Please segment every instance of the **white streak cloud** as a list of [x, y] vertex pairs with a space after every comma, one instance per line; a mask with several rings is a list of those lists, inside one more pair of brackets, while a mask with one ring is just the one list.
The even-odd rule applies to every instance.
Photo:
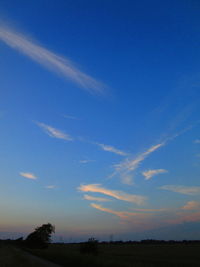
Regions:
[[17, 32], [6, 27], [0, 26], [0, 39], [12, 48], [17, 50], [43, 66], [48, 69], [70, 80], [91, 93], [104, 93], [105, 86], [100, 82], [96, 80], [90, 76], [82, 72], [75, 67], [71, 61], [61, 56], [54, 53], [33, 41], [28, 39], [27, 37]]
[[122, 191], [113, 190], [107, 189], [103, 187], [102, 188], [100, 184], [90, 184], [86, 185], [79, 185], [81, 186], [77, 189], [84, 192], [92, 192], [101, 193], [110, 196], [119, 200], [128, 201], [126, 202], [131, 202], [135, 203], [139, 205], [144, 204], [146, 197], [139, 195], [135, 195], [126, 193]]
[[57, 187], [54, 185], [48, 185], [44, 187], [47, 189], [55, 189]]
[[200, 144], [200, 139], [196, 139], [194, 142], [194, 143], [199, 144]]
[[36, 180], [37, 178], [33, 173], [21, 172], [20, 171], [20, 175], [24, 177], [25, 178], [29, 179]]
[[163, 185], [165, 186], [161, 186], [160, 189], [167, 190], [178, 193], [189, 195], [195, 195], [200, 194], [200, 187], [198, 186], [190, 186], [174, 185]]
[[145, 180], [148, 180], [152, 178], [153, 176], [164, 173], [167, 173], [168, 171], [164, 169], [153, 169], [155, 170], [150, 170], [142, 172], [142, 173], [145, 178]]
[[89, 162], [94, 162], [95, 160], [86, 159], [84, 160], [80, 160], [79, 163], [84, 164], [91, 163]]
[[65, 118], [74, 120], [78, 120], [78, 118], [77, 117], [65, 114], [65, 115], [62, 116]]
[[62, 131], [52, 127], [52, 126], [47, 125], [43, 123], [37, 122], [36, 123], [37, 125], [45, 131], [45, 133], [46, 133], [51, 137], [55, 138], [62, 139], [69, 141], [72, 141], [73, 139], [70, 135], [65, 133]]
[[146, 151], [140, 154], [135, 158], [131, 159], [127, 159], [123, 161], [118, 164], [114, 165], [115, 171], [111, 176], [113, 176], [117, 174], [120, 174], [122, 182], [125, 183], [127, 183], [127, 174], [129, 178], [129, 184], [131, 184], [130, 173], [131, 173], [136, 170], [139, 166], [145, 159], [147, 157], [152, 153], [157, 150], [165, 144], [164, 142], [162, 143], [160, 143], [151, 147]]
[[110, 199], [106, 198], [96, 197], [85, 194], [84, 197], [85, 200], [94, 201], [103, 202], [112, 201]]
[[123, 156], [127, 156], [129, 154], [112, 146], [99, 143], [96, 143], [102, 150], [116, 154]]

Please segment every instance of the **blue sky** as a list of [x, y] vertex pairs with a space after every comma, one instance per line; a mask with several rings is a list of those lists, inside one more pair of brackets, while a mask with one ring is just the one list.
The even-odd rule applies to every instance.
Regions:
[[1, 215], [0, 232], [28, 232], [38, 225], [47, 222], [55, 223], [57, 234], [67, 239], [72, 238], [79, 240], [91, 235], [107, 239], [111, 233], [119, 238], [141, 238], [148, 233], [155, 238], [165, 238], [171, 232], [172, 239], [177, 227], [182, 230], [177, 238], [191, 238], [191, 229], [200, 222], [200, 184], [199, 180], [200, 156], [200, 126], [199, 113], [200, 61], [199, 44], [200, 36], [199, 1], [193, 1], [87, 1], [6, 1], [2, 0], [0, 4], [0, 80], [1, 84], [0, 99], [0, 149], [0, 195]]

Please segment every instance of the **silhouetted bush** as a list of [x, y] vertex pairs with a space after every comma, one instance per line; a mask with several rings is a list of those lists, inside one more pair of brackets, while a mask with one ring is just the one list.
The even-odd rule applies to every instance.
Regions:
[[97, 254], [98, 252], [98, 240], [92, 237], [93, 238], [89, 238], [88, 241], [80, 244], [80, 252], [82, 253], [93, 254]]

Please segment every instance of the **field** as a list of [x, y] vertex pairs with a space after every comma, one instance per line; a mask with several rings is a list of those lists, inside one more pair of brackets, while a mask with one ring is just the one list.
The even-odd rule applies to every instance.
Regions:
[[31, 253], [40, 257], [61, 265], [62, 266], [75, 266], [86, 267], [90, 266], [95, 267], [95, 266], [100, 267], [100, 266], [104, 267], [144, 267], [142, 266], [149, 267], [156, 266], [163, 267], [168, 266], [173, 267], [178, 266], [182, 267], [187, 266], [193, 267], [194, 266], [200, 266], [200, 245], [194, 244], [168, 244], [156, 245], [150, 244], [146, 245], [142, 244], [99, 244], [98, 254], [96, 255], [81, 254], [79, 250], [81, 246], [78, 244], [51, 244], [48, 249], [44, 250], [31, 250]]
[[0, 267], [46, 267], [56, 267], [58, 266], [54, 264], [43, 259], [37, 257], [29, 253], [14, 246], [6, 245], [2, 246], [0, 246]]

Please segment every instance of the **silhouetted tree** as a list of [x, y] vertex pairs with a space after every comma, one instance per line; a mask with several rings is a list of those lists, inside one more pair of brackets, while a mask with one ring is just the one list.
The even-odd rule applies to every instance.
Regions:
[[45, 224], [42, 225], [42, 226], [35, 228], [35, 231], [29, 234], [26, 239], [26, 243], [29, 247], [34, 248], [46, 248], [51, 241], [51, 234], [55, 232], [55, 226], [49, 223]]

